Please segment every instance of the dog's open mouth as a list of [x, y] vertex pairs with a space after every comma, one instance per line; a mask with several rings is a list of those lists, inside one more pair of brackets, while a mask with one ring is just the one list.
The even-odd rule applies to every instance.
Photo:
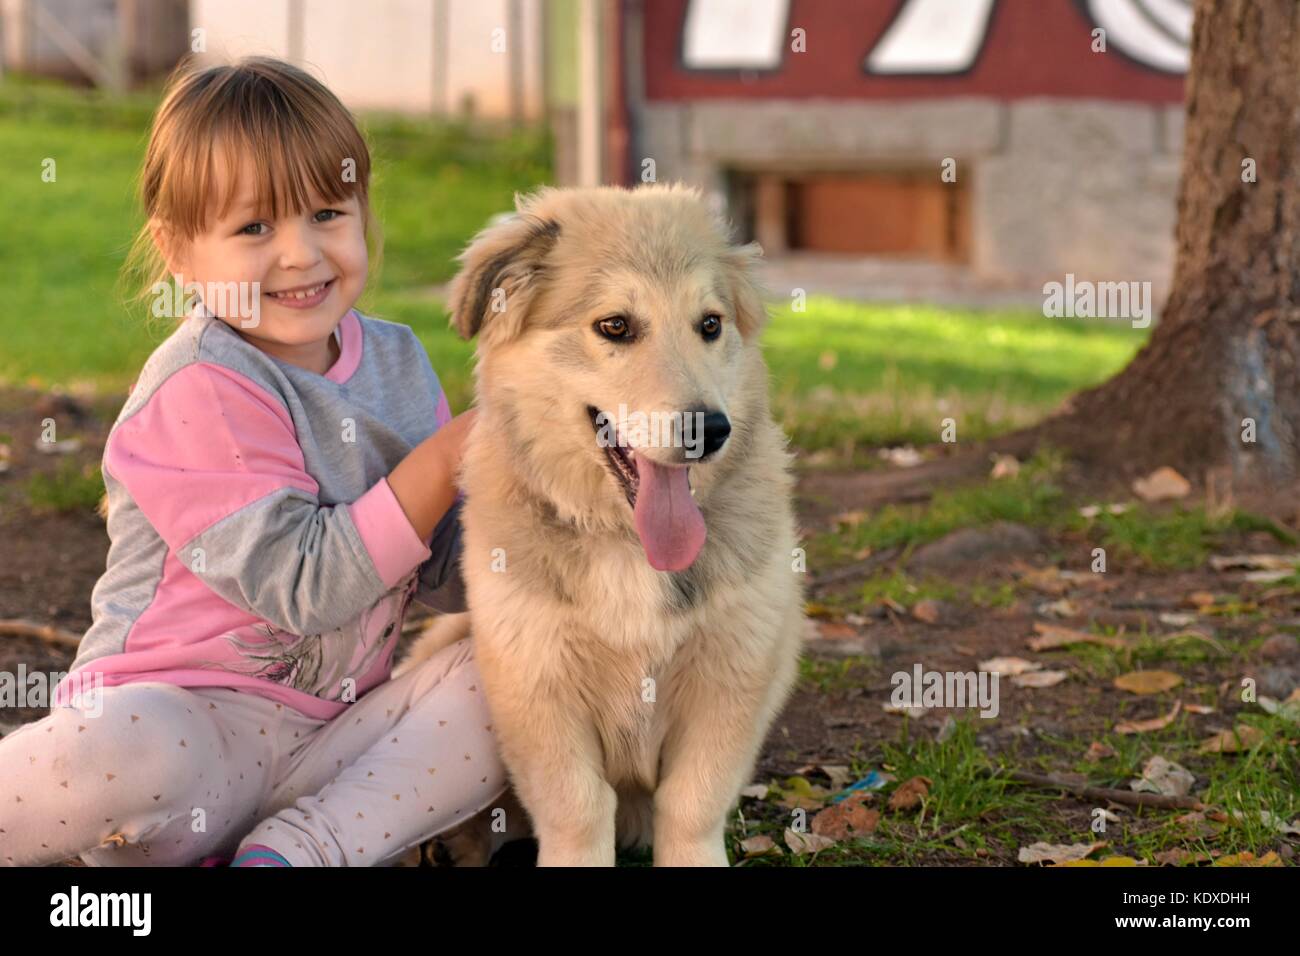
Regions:
[[610, 419], [595, 407], [588, 405], [587, 412], [610, 470], [619, 484], [634, 514], [635, 526], [650, 565], [659, 571], [679, 571], [691, 566], [705, 542], [706, 528], [691, 487], [688, 467], [675, 467], [656, 462], [646, 455], [623, 446], [616, 440], [600, 440], [603, 435], [608, 435]]

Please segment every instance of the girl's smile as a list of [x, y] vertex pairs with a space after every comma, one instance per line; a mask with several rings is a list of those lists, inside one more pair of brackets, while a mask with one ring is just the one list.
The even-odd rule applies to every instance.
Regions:
[[305, 284], [273, 292], [263, 293], [274, 303], [286, 308], [301, 310], [313, 308], [323, 303], [335, 287], [336, 279], [332, 277], [327, 280], [313, 284]]

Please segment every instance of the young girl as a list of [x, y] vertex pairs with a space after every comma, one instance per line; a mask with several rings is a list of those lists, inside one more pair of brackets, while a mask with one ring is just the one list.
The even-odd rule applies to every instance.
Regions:
[[461, 640], [395, 681], [390, 679], [393, 652], [411, 598], [443, 610], [462, 610], [456, 471], [472, 412], [454, 418], [422, 345], [408, 327], [357, 314], [376, 231], [369, 204], [368, 148], [346, 108], [314, 78], [287, 63], [254, 57], [233, 65], [177, 72], [155, 117], [140, 185], [147, 221], [137, 246], [155, 255], [161, 276], [198, 292], [198, 307], [148, 359], [108, 438], [103, 459], [111, 543], [106, 571], [92, 593], [93, 622], [47, 716], [0, 741], [0, 865], [40, 865], [79, 855], [87, 865], [188, 865], [234, 858], [233, 865], [374, 866], [494, 805], [507, 786], [468, 640]]

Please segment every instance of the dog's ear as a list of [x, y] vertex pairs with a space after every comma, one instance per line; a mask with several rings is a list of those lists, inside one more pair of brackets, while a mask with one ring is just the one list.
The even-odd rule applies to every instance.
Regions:
[[545, 270], [545, 260], [560, 232], [559, 222], [524, 213], [483, 229], [457, 258], [462, 267], [450, 285], [448, 303], [453, 326], [465, 340], [473, 337], [489, 322], [491, 335], [508, 338], [518, 333]]
[[764, 301], [764, 293], [755, 275], [757, 262], [762, 258], [762, 248], [756, 241], [743, 245], [729, 247], [724, 254], [724, 267], [728, 275], [729, 290], [736, 313], [736, 321], [743, 338], [749, 339], [761, 331], [767, 322], [768, 316]]

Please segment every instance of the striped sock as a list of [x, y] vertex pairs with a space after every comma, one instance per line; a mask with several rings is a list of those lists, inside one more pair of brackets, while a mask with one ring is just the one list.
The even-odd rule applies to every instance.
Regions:
[[270, 847], [260, 844], [249, 844], [229, 863], [230, 867], [253, 867], [257, 866], [288, 867], [292, 866], [286, 858]]

